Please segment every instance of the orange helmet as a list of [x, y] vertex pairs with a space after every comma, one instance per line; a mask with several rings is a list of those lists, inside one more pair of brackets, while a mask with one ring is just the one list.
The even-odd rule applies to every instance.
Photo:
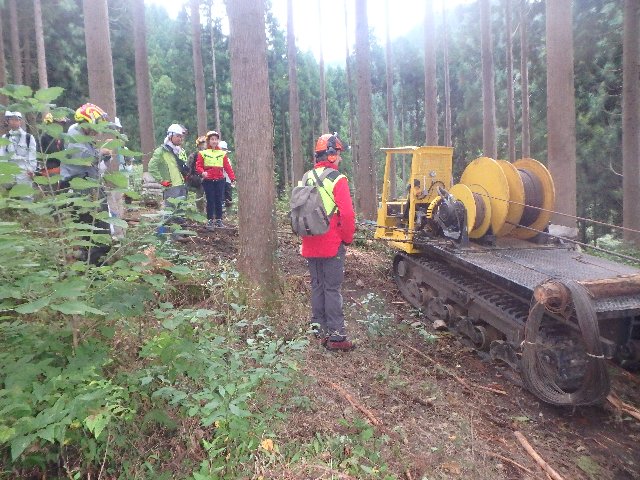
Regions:
[[337, 133], [331, 134], [324, 134], [319, 137], [316, 143], [315, 150], [315, 154], [316, 160], [326, 156], [326, 159], [331, 162], [335, 161], [339, 155], [338, 151], [343, 151], [349, 147], [340, 139]]
[[104, 110], [97, 106], [91, 103], [87, 103], [76, 109], [74, 117], [77, 122], [84, 122], [93, 123], [93, 124], [108, 120], [108, 115]]

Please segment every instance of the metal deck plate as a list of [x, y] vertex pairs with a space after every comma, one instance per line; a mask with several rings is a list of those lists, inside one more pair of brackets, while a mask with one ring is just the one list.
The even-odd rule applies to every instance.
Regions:
[[[535, 287], [548, 279], [555, 278], [580, 281], [613, 278], [627, 275], [640, 274], [639, 269], [590, 255], [562, 246], [537, 246], [530, 243], [512, 239], [504, 239], [495, 248], [476, 245], [464, 250], [455, 250], [442, 246], [432, 246], [435, 250], [439, 250], [443, 256], [447, 257], [453, 254], [458, 265], [482, 275], [511, 290], [523, 298], [530, 298]], [[637, 310], [634, 314], [640, 314], [640, 295], [603, 298], [596, 302], [596, 309], [599, 313]]]

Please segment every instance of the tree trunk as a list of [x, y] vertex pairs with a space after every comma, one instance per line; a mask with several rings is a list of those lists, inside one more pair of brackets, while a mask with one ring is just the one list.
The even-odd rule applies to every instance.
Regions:
[[[89, 98], [91, 102], [99, 106], [108, 113], [109, 117], [113, 120], [117, 114], [116, 106], [111, 46], [110, 42], [109, 19], [107, 0], [83, 0], [84, 22], [89, 91]], [[109, 192], [107, 196], [110, 211], [120, 218], [124, 215], [124, 201], [121, 193]], [[119, 170], [119, 163], [113, 159], [109, 164], [109, 170], [114, 172]], [[122, 236], [122, 229], [117, 226], [115, 235]]]
[[287, 0], [287, 50], [289, 82], [289, 108], [292, 164], [292, 185], [296, 185], [299, 180], [301, 180], [304, 173], [304, 167], [302, 151], [301, 129], [300, 110], [297, 75], [297, 57], [293, 19], [293, 0]]
[[[33, 80], [33, 65], [31, 35], [34, 28], [32, 13], [29, 9], [29, 4], [22, 3], [18, 14], [19, 30], [21, 36], [23, 75], [23, 83], [33, 88], [35, 84]], [[26, 123], [30, 123], [28, 118]]]
[[433, 0], [427, 0], [426, 4], [425, 27], [425, 115], [426, 145], [439, 145], [438, 122], [437, 99], [436, 60], [436, 43], [435, 20], [433, 4]]
[[[238, 269], [250, 287], [256, 290], [260, 304], [274, 300], [278, 289], [275, 255], [277, 244], [275, 213], [275, 191], [272, 173], [274, 169], [273, 138], [273, 119], [270, 107], [269, 84], [267, 61], [267, 44], [264, 19], [265, 9], [263, 0], [236, 0], [227, 3], [230, 31], [229, 41], [230, 53], [233, 117], [237, 156], [239, 187], [238, 212], [239, 236]], [[261, 234], [256, 234], [256, 225], [259, 221]]]
[[141, 148], [143, 155], [143, 170], [147, 171], [148, 162], [155, 147], [153, 111], [147, 48], [147, 41], [144, 0], [133, 0], [132, 4], [135, 53], [135, 68], [138, 117], [141, 144]]
[[346, 48], [345, 53], [345, 64], [348, 96], [349, 108], [349, 139], [352, 146], [351, 151], [351, 155], [353, 170], [353, 182], [354, 188], [353, 190], [357, 192], [358, 186], [357, 182], [359, 177], [358, 170], [359, 161], [357, 135], [355, 120], [355, 101], [353, 93], [353, 86], [352, 69], [351, 67], [348, 34], [349, 29], [348, 27], [347, 0], [344, 0], [345, 36], [345, 44]]
[[624, 237], [625, 241], [634, 243], [636, 247], [640, 247], [640, 210], [638, 206], [640, 202], [640, 136], [639, 132], [640, 122], [640, 23], [639, 19], [640, 11], [640, 0], [624, 0], [623, 66], [622, 143], [623, 153], [623, 227], [636, 231], [624, 230]]
[[37, 50], [38, 77], [39, 79], [39, 88], [44, 89], [48, 88], [48, 83], [44, 37], [42, 18], [41, 0], [34, 0], [34, 12], [35, 34]]
[[521, 121], [522, 127], [521, 137], [522, 151], [522, 158], [528, 158], [531, 156], [530, 147], [530, 125], [529, 102], [528, 62], [528, 22], [527, 9], [528, 5], [527, 0], [521, 0], [520, 7], [520, 32], [521, 54], [521, 101], [522, 117]]
[[[386, 100], [387, 110], [387, 147], [394, 147], [394, 121], [393, 98], [393, 74], [392, 53], [390, 36], [389, 9], [389, 0], [386, 0], [385, 4], [386, 10], [386, 92], [387, 96]], [[395, 156], [391, 154], [390, 163], [390, 179], [389, 192], [390, 198], [396, 198], [396, 167]]]
[[12, 68], [12, 80], [14, 84], [23, 84], [23, 79], [22, 58], [20, 44], [20, 40], [18, 24], [18, 18], [16, 0], [8, 0], [10, 32], [10, 40]]
[[444, 80], [445, 102], [445, 123], [444, 142], [445, 146], [452, 147], [452, 132], [451, 109], [451, 90], [449, 66], [448, 47], [448, 25], [446, 13], [446, 2], [443, 2], [443, 46]]
[[322, 0], [318, 0], [318, 5], [319, 41], [320, 53], [319, 63], [320, 83], [320, 102], [321, 122], [320, 129], [322, 134], [326, 133], [330, 133], [329, 131], [327, 109], [326, 84], [323, 50], [322, 25], [322, 13], [321, 4]]
[[495, 99], [494, 74], [493, 49], [491, 30], [491, 13], [490, 0], [480, 0], [481, 47], [482, 73], [483, 127], [483, 154], [494, 159], [497, 159], [496, 126]]
[[357, 203], [359, 212], [365, 219], [375, 220], [377, 215], [376, 172], [372, 152], [372, 93], [369, 32], [367, 10], [367, 0], [356, 0], [356, 55], [357, 71], [358, 139], [359, 148], [358, 152], [357, 185]]
[[552, 219], [555, 223], [576, 228], [576, 219], [565, 216], [576, 216], [576, 133], [573, 44], [572, 23], [572, 2], [565, 0], [547, 0], [546, 7], [547, 87], [547, 128], [548, 166], [555, 184], [562, 187], [556, 189], [556, 211], [566, 215], [555, 215]]
[[[0, 16], [0, 87], [4, 87], [7, 85], [6, 64], [4, 45], [3, 20]], [[0, 104], [7, 105], [7, 97], [0, 94]], [[2, 7], [0, 7], [0, 12], [2, 12]]]
[[282, 140], [283, 152], [283, 165], [284, 187], [285, 191], [288, 190], [290, 184], [288, 164], [288, 160], [287, 137], [287, 127], [286, 114], [283, 108], [282, 113], [282, 134], [283, 142]]
[[196, 94], [195, 100], [196, 104], [197, 124], [198, 134], [208, 131], [207, 130], [206, 99], [204, 73], [202, 60], [201, 43], [201, 30], [199, 8], [199, 0], [191, 0], [190, 4], [192, 39], [192, 50], [194, 74], [194, 78]]
[[211, 37], [212, 65], [213, 89], [214, 112], [215, 118], [215, 127], [217, 132], [221, 133], [220, 111], [219, 104], [219, 99], [217, 75], [216, 63], [215, 32], [213, 14], [213, 0], [209, 4], [210, 32]]
[[[88, 77], [90, 101], [100, 107], [108, 113], [109, 117], [113, 120], [117, 114], [116, 110], [115, 91], [113, 73], [112, 53], [110, 41], [109, 20], [107, 0], [83, 0], [83, 6]], [[115, 167], [116, 171], [118, 167], [116, 163]]]
[[516, 158], [515, 147], [515, 113], [514, 96], [513, 73], [513, 61], [512, 18], [512, 9], [511, 0], [505, 0], [506, 13], [506, 34], [507, 38], [506, 53], [507, 75], [507, 100], [508, 122], [507, 128], [508, 130], [508, 158], [509, 162], [514, 162]]

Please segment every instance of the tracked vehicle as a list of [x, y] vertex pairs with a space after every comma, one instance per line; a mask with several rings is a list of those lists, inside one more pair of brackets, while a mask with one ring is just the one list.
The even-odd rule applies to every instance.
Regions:
[[[602, 402], [611, 390], [607, 362], [613, 360], [625, 366], [637, 366], [640, 362], [640, 270], [582, 252], [574, 243], [562, 241], [547, 232], [554, 206], [555, 190], [553, 180], [545, 166], [533, 159], [521, 159], [513, 163], [481, 157], [470, 162], [455, 186], [452, 177], [452, 149], [447, 147], [402, 147], [386, 149], [386, 169], [375, 237], [389, 242], [398, 252], [393, 261], [393, 274], [399, 290], [411, 305], [422, 310], [427, 319], [444, 321], [448, 327], [466, 338], [476, 349], [488, 352], [493, 359], [504, 362], [521, 375], [524, 384], [532, 393], [546, 402], [557, 405], [588, 405]], [[410, 157], [410, 175], [406, 195], [401, 198], [390, 198], [391, 167], [393, 155]]]

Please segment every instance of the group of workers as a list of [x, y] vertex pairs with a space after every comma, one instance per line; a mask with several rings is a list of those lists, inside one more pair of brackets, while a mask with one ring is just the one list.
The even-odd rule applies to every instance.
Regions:
[[[18, 111], [5, 111], [4, 118], [7, 131], [1, 138], [8, 140], [0, 145], [0, 156], [8, 157], [9, 161], [19, 167], [20, 172], [13, 175], [13, 182], [5, 184], [5, 188], [15, 184], [31, 184], [35, 175], [53, 176], [60, 175], [60, 187], [64, 188], [74, 177], [97, 178], [106, 169], [105, 162], [109, 162], [112, 151], [98, 148], [94, 141], [87, 141], [80, 136], [95, 137], [98, 132], [90, 126], [102, 122], [108, 122], [108, 117], [102, 109], [91, 104], [85, 104], [76, 110], [74, 114], [75, 123], [69, 125], [69, 120], [63, 116], [55, 116], [51, 113], [46, 113], [43, 118], [44, 125], [58, 124], [66, 131], [67, 144], [61, 135], [54, 136], [46, 129], [37, 139], [25, 130], [23, 114]], [[61, 163], [59, 156], [53, 155], [67, 149], [70, 158], [91, 158], [90, 165], [78, 165], [73, 162]], [[122, 127], [117, 116], [114, 121], [107, 124], [113, 131], [120, 131]], [[129, 170], [131, 165], [126, 163], [123, 156], [119, 155], [120, 169]], [[38, 151], [44, 161], [38, 162]]]
[[[301, 253], [307, 260], [311, 278], [311, 325], [321, 345], [331, 351], [349, 351], [356, 347], [346, 334], [341, 287], [344, 278], [345, 246], [352, 242], [355, 229], [355, 216], [347, 177], [338, 171], [342, 152], [349, 147], [335, 134], [324, 134], [316, 141], [314, 171], [323, 178], [321, 188], [328, 194], [323, 196], [327, 212], [332, 211], [328, 231], [320, 235], [302, 237]], [[142, 180], [146, 184], [160, 184], [164, 200], [187, 198], [188, 185], [204, 193], [206, 200], [207, 229], [223, 228], [223, 204], [229, 200], [229, 188], [235, 181], [235, 175], [228, 158], [226, 142], [221, 141], [219, 132], [211, 131], [195, 140], [198, 151], [188, 157], [183, 144], [187, 132], [184, 126], [176, 123], [169, 126], [163, 143], [155, 149]], [[20, 172], [14, 175], [14, 183], [31, 183], [38, 169], [36, 151], [51, 154], [66, 148], [70, 150], [70, 158], [91, 160], [87, 162], [48, 162], [40, 168], [44, 174], [49, 175], [59, 168], [61, 189], [67, 187], [73, 178], [99, 178], [104, 155], [94, 140], [100, 129], [93, 128], [97, 124], [109, 121], [106, 113], [98, 106], [88, 103], [75, 110], [75, 123], [69, 127], [66, 138], [70, 141], [66, 147], [61, 139], [41, 137], [39, 143], [23, 129], [21, 112], [6, 111], [5, 116], [8, 133], [2, 137], [9, 141], [0, 143], [0, 156], [5, 155], [20, 168]], [[67, 119], [55, 118], [49, 114], [44, 118], [45, 123], [59, 122], [64, 124]], [[118, 121], [110, 127], [121, 128]], [[332, 171], [323, 175], [325, 169]]]
[[[37, 139], [25, 130], [22, 112], [6, 111], [4, 117], [8, 132], [1, 137], [8, 141], [0, 144], [0, 156], [5, 156], [21, 170], [13, 176], [13, 182], [5, 184], [5, 188], [15, 184], [31, 184], [35, 175], [60, 175], [59, 189], [68, 188], [73, 178], [89, 178], [98, 179], [105, 170], [113, 152], [98, 147], [95, 138], [100, 131], [93, 126], [104, 122], [113, 131], [121, 131], [122, 127], [117, 116], [112, 123], [103, 109], [88, 102], [74, 112], [75, 123], [69, 126], [65, 136], [67, 144], [61, 136], [54, 137], [46, 131]], [[197, 202], [204, 211], [202, 200], [206, 198], [207, 229], [225, 227], [222, 222], [224, 206], [230, 206], [232, 199], [231, 188], [236, 179], [227, 154], [227, 145], [216, 131], [210, 131], [196, 140], [197, 150], [188, 159], [183, 144], [187, 132], [185, 127], [179, 124], [172, 124], [168, 129], [163, 143], [154, 151], [144, 178], [147, 184], [154, 182], [160, 185], [164, 201], [173, 198], [187, 199], [187, 183], [196, 190]], [[68, 118], [47, 113], [43, 119], [44, 125], [56, 123], [64, 128], [69, 124]], [[54, 154], [66, 149], [70, 159], [88, 159], [90, 162], [61, 162]], [[132, 166], [120, 155], [120, 169], [129, 170]], [[39, 164], [37, 156], [39, 150], [44, 161]]]
[[171, 198], [186, 199], [189, 185], [196, 190], [196, 194], [206, 198], [207, 229], [224, 228], [223, 219], [223, 207], [225, 203], [229, 204], [231, 199], [231, 188], [235, 182], [235, 174], [228, 158], [226, 142], [220, 140], [220, 134], [215, 131], [210, 131], [204, 136], [199, 136], [196, 142], [198, 151], [187, 157], [183, 144], [186, 134], [186, 130], [181, 124], [171, 124], [167, 130], [167, 134], [162, 145], [155, 149], [148, 166], [148, 172], [144, 175], [143, 179], [147, 187], [151, 184], [159, 183], [162, 188], [163, 197], [165, 201]]

